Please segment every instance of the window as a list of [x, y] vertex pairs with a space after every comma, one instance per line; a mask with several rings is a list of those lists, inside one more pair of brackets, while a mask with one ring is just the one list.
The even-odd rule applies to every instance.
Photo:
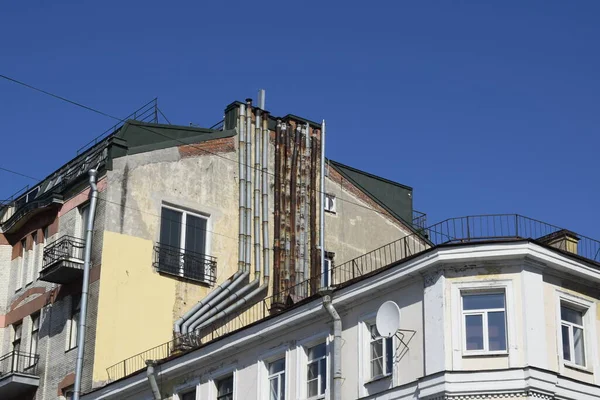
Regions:
[[159, 258], [158, 267], [160, 271], [202, 281], [210, 280], [211, 275], [209, 258], [207, 254], [207, 217], [168, 207], [162, 207], [159, 246]]
[[216, 382], [217, 392], [217, 400], [233, 400], [233, 375], [221, 379]]
[[285, 400], [285, 357], [276, 361], [272, 362], [268, 364], [269, 395], [269, 400]]
[[32, 313], [31, 317], [31, 325], [30, 348], [30, 352], [29, 350], [30, 355], [29, 362], [30, 366], [35, 364], [36, 359], [35, 355], [37, 354], [38, 348], [39, 336], [40, 312], [33, 314]]
[[324, 264], [321, 272], [322, 274], [322, 287], [328, 287], [332, 285], [332, 279], [333, 257], [333, 253], [325, 251]]
[[86, 231], [89, 218], [89, 204], [85, 204], [79, 208], [80, 218], [80, 227], [78, 235], [79, 238], [84, 239], [86, 238]]
[[336, 213], [336, 199], [335, 195], [331, 194], [325, 194], [325, 199], [324, 210], [331, 213]]
[[318, 397], [324, 397], [326, 389], [327, 383], [326, 351], [326, 344], [323, 343], [308, 349], [307, 387], [307, 393], [309, 398]]
[[196, 389], [193, 389], [193, 390], [185, 392], [186, 393], [179, 394], [179, 400], [196, 400]]
[[17, 291], [22, 288], [23, 282], [23, 274], [25, 273], [26, 265], [25, 261], [26, 247], [27, 246], [26, 239], [22, 239], [20, 242], [20, 254], [18, 262], [17, 271], [16, 289]]
[[72, 303], [71, 305], [72, 309], [69, 330], [67, 340], [67, 350], [77, 347], [78, 336], [79, 322], [80, 314], [81, 298], [81, 294], [77, 295], [72, 295], [71, 298]]
[[577, 365], [585, 367], [586, 363], [585, 356], [584, 331], [584, 312], [580, 309], [568, 305], [563, 302], [560, 307], [561, 319], [561, 324], [563, 355], [563, 360]]
[[507, 348], [506, 315], [505, 296], [504, 292], [477, 292], [473, 293], [462, 293], [462, 300], [463, 327], [464, 335], [464, 349], [468, 352], [482, 353], [497, 352], [505, 352]]
[[62, 390], [63, 394], [63, 396], [65, 399], [66, 400], [72, 400], [74, 397], [74, 386], [72, 385]]
[[37, 232], [32, 233], [32, 247], [29, 252], [28, 259], [28, 264], [29, 264], [27, 276], [27, 284], [32, 283], [37, 272], [38, 259], [37, 238]]
[[369, 326], [371, 336], [370, 337], [370, 363], [371, 379], [376, 379], [391, 374], [393, 370], [393, 355], [394, 351], [392, 338], [384, 338], [380, 336], [375, 324]]
[[22, 322], [19, 322], [13, 325], [13, 338], [12, 347], [13, 355], [12, 359], [13, 367], [12, 365], [14, 371], [19, 371], [19, 368], [22, 367], [22, 363], [20, 359], [21, 344], [22, 332]]

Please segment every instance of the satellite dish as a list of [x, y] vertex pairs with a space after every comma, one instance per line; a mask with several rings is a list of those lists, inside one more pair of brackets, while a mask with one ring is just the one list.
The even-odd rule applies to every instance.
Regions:
[[385, 301], [379, 308], [376, 317], [376, 326], [378, 331], [381, 336], [386, 337], [393, 337], [400, 328], [400, 310], [397, 304], [393, 301]]

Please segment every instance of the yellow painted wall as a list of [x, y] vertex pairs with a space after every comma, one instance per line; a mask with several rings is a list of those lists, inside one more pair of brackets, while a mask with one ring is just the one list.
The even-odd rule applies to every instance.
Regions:
[[177, 281], [172, 279], [166, 279], [152, 270], [152, 241], [112, 232], [104, 231], [102, 267], [101, 271], [93, 381], [100, 382], [108, 379], [106, 368], [132, 355], [142, 352], [167, 341], [172, 338], [172, 313]]

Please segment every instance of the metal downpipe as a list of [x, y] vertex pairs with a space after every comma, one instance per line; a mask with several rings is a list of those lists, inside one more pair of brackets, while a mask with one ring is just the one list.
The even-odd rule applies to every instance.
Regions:
[[268, 186], [269, 180], [268, 176], [269, 154], [269, 142], [268, 117], [268, 113], [264, 111], [262, 123], [263, 124], [262, 141], [262, 221], [263, 245], [263, 277], [264, 275], [263, 283], [268, 282], [269, 274], [269, 257], [270, 255], [268, 245], [269, 247], [269, 232], [268, 219], [269, 215], [268, 194]]
[[260, 216], [261, 211], [260, 207], [261, 197], [261, 187], [260, 183], [261, 175], [261, 159], [260, 155], [261, 145], [261, 109], [256, 109], [255, 137], [254, 166], [254, 246], [254, 254], [255, 272], [254, 279], [260, 279], [261, 261], [261, 242], [260, 227], [261, 223]]
[[218, 294], [224, 289], [228, 287], [233, 281], [243, 273], [240, 269], [229, 279], [217, 287], [203, 299], [200, 301], [180, 318], [175, 322], [174, 326], [174, 330], [176, 334], [182, 333], [182, 326], [186, 321], [194, 316], [196, 312], [202, 308], [206, 305]]
[[245, 233], [245, 192], [246, 188], [245, 177], [245, 145], [246, 147], [245, 138], [245, 105], [241, 104], [239, 108], [239, 124], [238, 122], [239, 130], [238, 154], [239, 168], [239, 225], [238, 270], [242, 272], [245, 268], [245, 242], [246, 238]]
[[81, 385], [85, 345], [86, 329], [87, 309], [89, 285], [90, 269], [91, 254], [94, 223], [98, 192], [96, 183], [97, 173], [95, 169], [89, 169], [90, 197], [90, 204], [89, 213], [86, 230], [86, 237], [84, 259], [84, 270], [83, 277], [81, 298], [80, 317], [78, 329], [79, 334], [78, 339], [78, 344], [74, 390], [74, 400], [79, 400], [81, 392]]
[[334, 337], [333, 344], [333, 364], [332, 362], [333, 380], [334, 383], [331, 398], [334, 400], [341, 400], [342, 373], [341, 370], [342, 366], [341, 357], [342, 331], [342, 323], [340, 317], [332, 303], [332, 290], [324, 290], [319, 292], [321, 294], [323, 301], [323, 305], [325, 309], [331, 317], [333, 322]]
[[242, 288], [238, 291], [234, 293], [224, 301], [218, 304], [212, 308], [205, 314], [199, 319], [190, 326], [189, 330], [192, 332], [200, 329], [208, 325], [210, 323], [208, 321], [212, 322], [214, 317], [217, 313], [225, 308], [233, 302], [239, 298], [243, 297], [245, 294], [259, 285], [259, 280], [255, 279]]
[[[325, 198], [325, 128], [325, 121], [323, 119], [321, 129], [321, 158], [320, 181], [320, 197], [321, 201], [320, 208], [320, 262], [322, 275], [321, 278], [321, 286], [325, 280], [325, 274], [330, 273], [325, 270], [325, 246], [324, 242], [325, 232], [325, 220], [324, 222], [325, 214], [324, 210]], [[327, 279], [328, 285], [331, 285], [331, 279]]]
[[245, 216], [245, 232], [246, 236], [245, 249], [245, 267], [247, 272], [250, 272], [251, 266], [252, 238], [252, 163], [252, 103], [252, 99], [246, 99], [246, 147], [245, 152], [246, 184]]
[[[209, 309], [220, 301], [231, 292], [248, 276], [248, 272], [238, 271], [231, 279], [222, 284], [222, 290], [219, 291], [218, 295], [212, 296], [208, 296], [196, 305], [196, 310], [183, 324], [181, 328], [181, 333], [186, 334], [190, 332], [190, 326], [200, 318]], [[211, 294], [216, 292], [213, 291]]]
[[[196, 329], [200, 329], [211, 324], [213, 322], [220, 319], [225, 318], [232, 313], [238, 309], [242, 307], [250, 300], [259, 294], [264, 290], [268, 288], [268, 282], [260, 286], [256, 289], [250, 293], [246, 295], [235, 303], [231, 305], [227, 308], [203, 323]], [[256, 280], [252, 282], [259, 282]]]
[[156, 363], [154, 360], [146, 360], [147, 370], [147, 376], [153, 395], [153, 399], [156, 400], [162, 400], [162, 398], [156, 379], [154, 365], [155, 367]]

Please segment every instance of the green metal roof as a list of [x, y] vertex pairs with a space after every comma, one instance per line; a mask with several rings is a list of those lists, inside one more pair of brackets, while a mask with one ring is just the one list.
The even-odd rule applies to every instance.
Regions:
[[328, 164], [361, 190], [393, 216], [402, 221], [411, 229], [413, 228], [412, 223], [413, 202], [412, 195], [412, 188], [354, 168], [329, 159]]

